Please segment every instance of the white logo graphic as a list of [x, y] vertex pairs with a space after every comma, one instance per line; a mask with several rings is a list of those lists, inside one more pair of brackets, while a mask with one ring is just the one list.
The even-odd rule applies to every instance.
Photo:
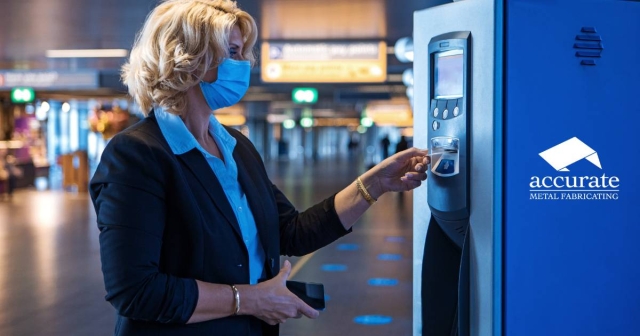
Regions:
[[576, 137], [574, 137], [566, 141], [542, 152], [538, 154], [557, 171], [566, 172], [570, 171], [567, 167], [583, 159], [586, 159], [599, 168], [602, 169], [602, 167], [597, 152]]
[[[615, 200], [619, 199], [620, 178], [616, 176], [609, 176], [604, 172], [591, 176], [581, 175], [571, 176], [567, 174], [559, 174], [555, 176], [532, 176], [529, 185], [529, 200], [559, 200], [572, 201]], [[569, 171], [569, 166], [581, 160], [585, 159], [602, 170], [602, 166], [597, 152], [576, 137], [574, 137], [538, 154], [557, 171], [565, 173]]]

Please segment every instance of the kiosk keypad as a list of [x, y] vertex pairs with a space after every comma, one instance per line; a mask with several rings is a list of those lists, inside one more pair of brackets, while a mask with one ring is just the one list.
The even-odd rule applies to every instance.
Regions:
[[431, 105], [431, 109], [433, 117], [442, 120], [448, 120], [462, 115], [462, 98], [457, 99], [432, 99]]

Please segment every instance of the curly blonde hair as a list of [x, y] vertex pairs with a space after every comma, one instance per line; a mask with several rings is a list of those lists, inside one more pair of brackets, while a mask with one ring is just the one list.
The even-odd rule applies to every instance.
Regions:
[[166, 0], [154, 9], [148, 16], [142, 29], [137, 36], [128, 61], [122, 68], [121, 76], [131, 95], [145, 114], [154, 106], [159, 106], [171, 113], [181, 115], [187, 106], [186, 91], [199, 83], [208, 70], [217, 67], [223, 58], [229, 57], [229, 35], [234, 26], [238, 25], [244, 40], [242, 55], [245, 60], [255, 63], [253, 48], [257, 39], [257, 27], [253, 18], [247, 13], [239, 9], [235, 1], [227, 0]]

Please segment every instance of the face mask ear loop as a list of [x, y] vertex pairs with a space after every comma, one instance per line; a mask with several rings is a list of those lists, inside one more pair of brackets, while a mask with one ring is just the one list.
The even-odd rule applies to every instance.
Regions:
[[[203, 82], [204, 77], [208, 71], [209, 70], [204, 70], [200, 73], [199, 77], [198, 75], [194, 75], [194, 77], [196, 78], [196, 82], [193, 86], [198, 85], [202, 82]], [[208, 66], [207, 68], [209, 68]]]
[[205, 77], [207, 72], [213, 68], [211, 66], [213, 62], [213, 59], [209, 60], [205, 59], [206, 64], [203, 70], [200, 74], [200, 76], [195, 76], [197, 80], [197, 83], [203, 82], [204, 77]]
[[[219, 59], [221, 60], [220, 61], [216, 67], [211, 67], [211, 65], [210, 63], [207, 67], [207, 70], [204, 70], [201, 75], [202, 76], [195, 76], [197, 80], [195, 85], [199, 85], [201, 83], [209, 83], [204, 81], [204, 77], [208, 71], [209, 71], [215, 68], [219, 68], [220, 64], [221, 65], [225, 58], [223, 57]], [[209, 62], [212, 63], [213, 63], [213, 61]]]

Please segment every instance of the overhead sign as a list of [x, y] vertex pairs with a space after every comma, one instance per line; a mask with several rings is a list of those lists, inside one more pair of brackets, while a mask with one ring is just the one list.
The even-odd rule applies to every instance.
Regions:
[[333, 42], [313, 43], [263, 42], [262, 47], [262, 78], [263, 82], [316, 83], [344, 83], [385, 82], [387, 77], [387, 48], [385, 42]]
[[313, 88], [295, 88], [292, 92], [292, 102], [299, 104], [312, 104], [317, 102], [318, 98], [318, 93], [317, 89]]
[[376, 125], [381, 126], [409, 127], [413, 125], [413, 115], [411, 106], [407, 99], [402, 98], [398, 99], [378, 101], [372, 101], [367, 104], [366, 109], [366, 116], [372, 120]]
[[31, 88], [14, 88], [11, 92], [11, 99], [12, 103], [32, 103], [35, 99], [35, 93], [33, 89]]
[[44, 70], [40, 71], [0, 71], [0, 89], [5, 88], [28, 87], [39, 89], [50, 89], [63, 90], [67, 89], [71, 90], [78, 89], [95, 89], [99, 88], [99, 79], [98, 72], [93, 70], [73, 71], [51, 71]]

